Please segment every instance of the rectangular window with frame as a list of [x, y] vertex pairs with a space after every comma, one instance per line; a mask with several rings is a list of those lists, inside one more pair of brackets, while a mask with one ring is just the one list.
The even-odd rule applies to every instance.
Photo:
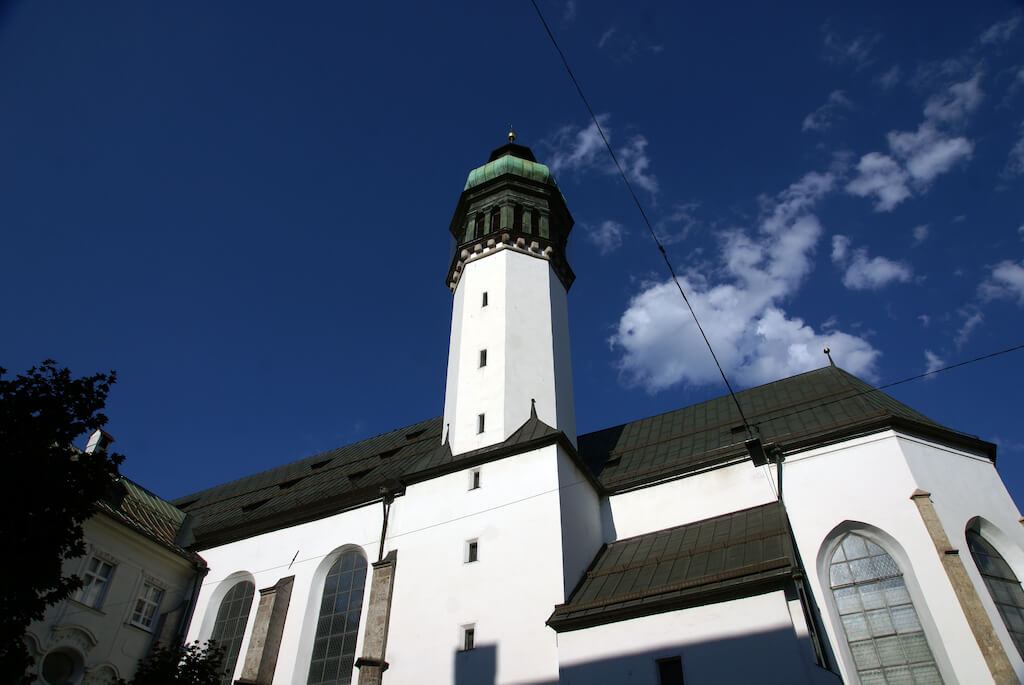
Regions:
[[99, 609], [102, 605], [115, 568], [113, 564], [93, 556], [88, 561], [83, 577], [83, 585], [74, 596], [76, 600], [95, 609]]
[[481, 349], [479, 355], [479, 367], [482, 368], [487, 366], [487, 349]]
[[681, 657], [676, 656], [674, 657], [659, 659], [656, 662], [658, 670], [659, 685], [684, 685]]
[[479, 550], [478, 542], [476, 539], [467, 541], [466, 546], [465, 563], [473, 563], [479, 561], [478, 548]]
[[469, 489], [472, 490], [479, 489], [481, 486], [481, 478], [480, 469], [478, 468], [470, 471], [470, 480]]
[[478, 415], [478, 420], [477, 433], [480, 434], [484, 432], [485, 428], [485, 414], [482, 413]]
[[137, 598], [131, 619], [132, 624], [145, 629], [152, 629], [164, 591], [163, 589], [147, 581], [143, 583], [143, 586]]
[[462, 626], [461, 651], [469, 651], [475, 649], [475, 623]]

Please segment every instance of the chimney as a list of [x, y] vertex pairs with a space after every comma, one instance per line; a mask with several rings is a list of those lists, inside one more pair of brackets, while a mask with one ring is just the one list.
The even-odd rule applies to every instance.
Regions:
[[100, 429], [96, 429], [90, 436], [85, 451], [88, 454], [98, 453], [102, 454], [105, 453], [108, 447], [114, 440], [111, 435]]

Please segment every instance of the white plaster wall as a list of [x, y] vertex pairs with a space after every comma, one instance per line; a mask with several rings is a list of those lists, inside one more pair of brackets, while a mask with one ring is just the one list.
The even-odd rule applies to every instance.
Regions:
[[195, 571], [188, 561], [102, 515], [97, 515], [84, 522], [83, 531], [88, 550], [85, 556], [64, 561], [65, 573], [82, 575], [93, 552], [112, 559], [116, 565], [102, 604], [98, 610], [70, 599], [48, 608], [43, 619], [32, 624], [30, 631], [42, 645], [44, 651], [60, 645], [51, 640], [51, 630], [58, 626], [75, 626], [89, 631], [98, 642], [82, 654], [87, 672], [105, 665], [114, 665], [120, 677], [129, 678], [134, 674], [139, 659], [146, 655], [154, 633], [129, 623], [145, 577], [151, 578], [165, 590], [157, 614], [164, 614], [182, 605], [191, 589]]
[[775, 501], [774, 476], [768, 467], [756, 468], [746, 461], [685, 478], [668, 481], [610, 497], [609, 502], [615, 531], [606, 531], [606, 542], [627, 538], [653, 531], [694, 522]]
[[1020, 513], [1008, 493], [992, 462], [988, 459], [911, 436], [900, 436], [898, 440], [918, 487], [930, 493], [937, 514], [953, 548], [957, 549], [1018, 677], [1024, 681], [1024, 662], [1016, 648], [974, 562], [966, 541], [967, 525], [976, 517], [983, 518], [981, 532], [1000, 552], [1019, 578], [1024, 578], [1024, 530], [1019, 523]]
[[[567, 488], [589, 513], [585, 516], [576, 512], [563, 523], [558, 488], [579, 475], [558, 446], [554, 445], [480, 466], [481, 488], [470, 490], [470, 469], [411, 485], [393, 503], [384, 553], [394, 548], [398, 553], [387, 653], [388, 679], [394, 682], [451, 682], [460, 672], [460, 626], [475, 623], [479, 654], [493, 648], [495, 682], [522, 682], [557, 679], [556, 635], [544, 623], [557, 603], [564, 601], [564, 584], [573, 585], [600, 545], [598, 504], [589, 484]], [[281, 577], [296, 576], [274, 681], [278, 685], [305, 683], [328, 555], [345, 545], [361, 548], [372, 563], [377, 557], [382, 508], [379, 503], [201, 552], [212, 569], [201, 591], [189, 639], [208, 639], [222, 593], [245, 574], [253, 574], [257, 589], [273, 586]], [[563, 573], [562, 538], [573, 537], [572, 580], [567, 582]], [[253, 604], [234, 677], [240, 676], [255, 616], [258, 596]], [[479, 562], [465, 563], [465, 542], [473, 538], [479, 541]], [[369, 585], [368, 577], [356, 656], [361, 654]]]
[[[323, 574], [317, 574], [331, 553], [344, 546], [357, 547], [363, 551], [369, 562], [376, 561], [383, 507], [376, 503], [314, 521], [201, 551], [211, 570], [202, 586], [187, 640], [209, 639], [220, 600], [228, 587], [246, 574], [252, 574], [256, 589], [235, 672], [236, 679], [241, 674], [254, 622], [260, 589], [269, 588], [285, 577], [295, 575], [274, 681], [275, 685], [304, 684], [307, 679], [315, 627], [323, 585]], [[366, 601], [356, 648], [358, 656], [362, 647], [362, 624], [365, 619]], [[363, 600], [368, 597], [369, 573]]]
[[[621, 684], [636, 683], [646, 685], [658, 682], [656, 659], [681, 656], [685, 682], [723, 684], [772, 683], [787, 684], [812, 682], [801, 661], [797, 635], [790, 617], [784, 592], [780, 591], [618, 622], [559, 634], [558, 641], [562, 685]], [[833, 678], [822, 672], [820, 682], [835, 682]]]
[[[796, 541], [807, 571], [808, 583], [819, 606], [827, 633], [846, 682], [857, 682], [845, 637], [831, 595], [827, 570], [829, 549], [823, 546], [840, 525], [852, 521], [852, 530], [865, 530], [898, 561], [941, 672], [947, 682], [991, 683], [991, 678], [918, 510], [909, 496], [920, 486], [905, 459], [902, 442], [894, 431], [886, 431], [787, 457], [784, 468], [784, 496]], [[953, 478], [936, 474], [936, 479], [948, 478], [949, 487], [957, 487]]]
[[600, 498], [590, 483], [571, 459], [559, 447], [558, 473], [562, 542], [561, 547], [564, 593], [562, 602], [567, 599], [599, 551], [603, 542]]
[[[575, 429], [569, 351], [566, 293], [546, 260], [507, 249], [493, 249], [467, 263], [455, 293], [445, 403], [445, 420], [455, 454], [504, 441], [530, 417], [531, 399], [535, 399], [538, 418], [575, 439]], [[478, 433], [477, 416], [482, 413], [486, 416], [484, 433]], [[488, 354], [487, 367], [479, 367], [479, 353], [484, 348]], [[481, 306], [483, 292], [488, 292], [488, 307]]]
[[[469, 471], [462, 471], [414, 485], [397, 502], [388, 547], [399, 550], [387, 652], [390, 665], [386, 678], [393, 682], [527, 682], [557, 678], [557, 655], [554, 633], [543, 624], [563, 595], [558, 490], [558, 447], [552, 446], [481, 466], [481, 488], [469, 491]], [[475, 623], [478, 654], [460, 653], [460, 626]], [[491, 650], [496, 651], [492, 675], [472, 672], [472, 658]], [[472, 539], [479, 541], [479, 562], [464, 563], [465, 541]]]

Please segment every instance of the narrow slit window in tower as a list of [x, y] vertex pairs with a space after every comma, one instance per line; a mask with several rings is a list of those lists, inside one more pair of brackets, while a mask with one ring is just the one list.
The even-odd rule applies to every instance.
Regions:
[[485, 414], [482, 413], [478, 415], [478, 434], [483, 433], [485, 429]]
[[488, 306], [488, 293], [489, 292], [485, 291], [482, 294], [482, 302], [481, 306], [484, 307]]
[[481, 349], [479, 357], [479, 367], [483, 367], [487, 366], [487, 349]]
[[466, 563], [478, 562], [478, 540], [471, 540], [467, 541], [466, 554]]

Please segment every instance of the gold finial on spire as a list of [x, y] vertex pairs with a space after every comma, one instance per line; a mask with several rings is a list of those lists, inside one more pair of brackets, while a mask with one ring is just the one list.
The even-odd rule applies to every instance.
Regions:
[[512, 129], [512, 125], [510, 123], [509, 125], [509, 129], [510, 129], [507, 135], [510, 144], [514, 142], [516, 138], [516, 135]]

